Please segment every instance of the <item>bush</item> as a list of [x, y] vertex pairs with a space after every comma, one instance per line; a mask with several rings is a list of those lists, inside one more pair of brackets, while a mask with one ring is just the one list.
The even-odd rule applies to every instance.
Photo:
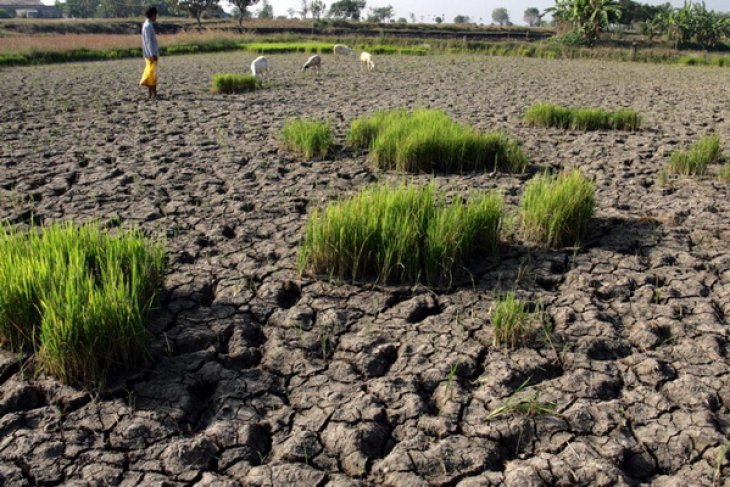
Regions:
[[213, 75], [212, 82], [212, 92], [226, 94], [252, 91], [260, 87], [260, 80], [251, 74], [219, 73]]
[[370, 158], [377, 169], [393, 169], [403, 172], [427, 172], [434, 171], [457, 172], [472, 170], [498, 170], [512, 172], [525, 172], [528, 160], [516, 141], [501, 133], [481, 133], [470, 127], [456, 123], [443, 112], [436, 110], [417, 110], [411, 113], [402, 110], [381, 112], [354, 120], [347, 136], [348, 143], [355, 148], [370, 149]]
[[545, 174], [536, 176], [525, 187], [520, 206], [520, 216], [522, 232], [526, 238], [550, 247], [559, 247], [566, 244], [571, 245], [577, 243], [584, 234], [594, 213], [595, 205], [595, 190], [593, 182], [585, 178], [579, 170], [564, 172], [556, 176]]
[[534, 336], [539, 328], [541, 318], [539, 313], [530, 313], [527, 308], [527, 303], [523, 302], [516, 298], [515, 294], [512, 292], [503, 297], [499, 298], [490, 315], [490, 320], [494, 330], [494, 335], [493, 342], [494, 346], [506, 346], [514, 348], [531, 340]]
[[527, 124], [544, 127], [552, 127], [564, 129], [585, 130], [585, 131], [607, 129], [632, 131], [639, 129], [641, 122], [641, 118], [635, 110], [621, 110], [614, 112], [610, 112], [597, 108], [568, 108], [546, 102], [538, 102], [526, 110], [523, 118]]
[[162, 246], [150, 242], [137, 230], [111, 235], [96, 225], [57, 224], [25, 233], [0, 227], [0, 309], [0, 342], [14, 350], [34, 351], [39, 369], [67, 383], [102, 383], [110, 370], [119, 371], [135, 365], [147, 357], [147, 334], [145, 321], [164, 273], [164, 251]]
[[325, 122], [310, 120], [306, 120], [295, 118], [287, 122], [284, 126], [281, 133], [281, 138], [286, 148], [302, 155], [307, 159], [318, 158], [323, 158], [330, 152], [333, 142], [333, 137], [331, 125]]
[[494, 192], [473, 195], [465, 201], [457, 199], [447, 205], [444, 199], [435, 196], [435, 185], [419, 186], [404, 183], [399, 185], [380, 184], [366, 189], [352, 197], [329, 205], [326, 209], [314, 211], [308, 220], [304, 240], [299, 249], [299, 269], [342, 279], [374, 279], [381, 283], [416, 282], [423, 281], [435, 285], [448, 284], [454, 271], [479, 257], [496, 250], [502, 218], [502, 198]]
[[692, 175], [706, 175], [709, 164], [721, 161], [721, 149], [719, 136], [715, 135], [710, 135], [701, 138], [693, 144], [689, 151], [677, 151], [673, 152], [667, 169], [671, 173], [683, 175], [687, 176]]

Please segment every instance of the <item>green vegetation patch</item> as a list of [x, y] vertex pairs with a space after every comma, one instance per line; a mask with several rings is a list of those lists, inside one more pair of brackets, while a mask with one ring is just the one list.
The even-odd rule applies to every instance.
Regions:
[[515, 140], [501, 133], [481, 133], [468, 126], [456, 123], [444, 112], [437, 110], [418, 110], [411, 112], [397, 110], [386, 112], [379, 112], [370, 116], [358, 118], [352, 122], [347, 138], [348, 143], [355, 148], [369, 149], [371, 161], [377, 169], [392, 169], [402, 172], [429, 172], [433, 171], [456, 172], [475, 170], [498, 170], [508, 172], [524, 172], [528, 164], [528, 158]]
[[23, 232], [0, 227], [0, 344], [11, 349], [34, 352], [39, 369], [67, 383], [76, 384], [103, 383], [109, 371], [123, 371], [147, 359], [148, 335], [145, 325], [156, 292], [164, 277], [164, 246], [149, 241], [137, 229], [113, 235], [95, 225], [56, 224]]
[[226, 94], [239, 93], [253, 91], [261, 86], [260, 80], [251, 74], [221, 73], [213, 74], [212, 83], [212, 93]]
[[281, 138], [284, 145], [287, 149], [302, 155], [307, 159], [320, 158], [325, 158], [332, 149], [333, 141], [333, 133], [331, 125], [325, 122], [313, 120], [307, 120], [297, 118], [287, 121], [281, 132]]
[[687, 176], [692, 175], [703, 175], [707, 174], [709, 164], [713, 163], [720, 162], [722, 158], [722, 151], [719, 136], [715, 135], [709, 135], [703, 137], [693, 144], [687, 152], [682, 150], [673, 152], [667, 168], [670, 173], [683, 175]]
[[721, 182], [723, 182], [730, 183], [730, 164], [725, 164], [720, 168], [718, 176]]
[[525, 188], [520, 205], [520, 216], [521, 230], [525, 238], [552, 248], [575, 244], [582, 238], [595, 211], [595, 187], [593, 182], [584, 177], [578, 169], [553, 176], [546, 174], [538, 175], [528, 182]]
[[458, 198], [448, 204], [443, 197], [437, 197], [435, 184], [424, 186], [403, 183], [398, 185], [382, 184], [372, 186], [345, 200], [331, 204], [322, 210], [315, 210], [310, 216], [298, 257], [300, 270], [346, 280], [373, 279], [381, 283], [418, 282], [422, 281], [434, 285], [448, 285], [455, 270], [496, 251], [502, 219], [503, 205], [501, 196], [493, 192], [475, 193], [465, 200]]
[[254, 53], [265, 54], [296, 53], [331, 53], [333, 48], [334, 44], [326, 42], [264, 42], [260, 43], [249, 43], [241, 44], [240, 47], [245, 51]]
[[631, 131], [639, 129], [641, 124], [641, 117], [636, 111], [627, 109], [611, 112], [598, 108], [569, 108], [546, 102], [538, 102], [526, 110], [523, 118], [528, 124], [536, 126], [589, 131], [594, 130], [620, 130]]
[[493, 342], [495, 346], [505, 346], [513, 348], [526, 344], [533, 338], [540, 328], [542, 317], [539, 312], [529, 312], [527, 303], [516, 298], [515, 293], [512, 292], [498, 299], [491, 313], [490, 319], [494, 335]]

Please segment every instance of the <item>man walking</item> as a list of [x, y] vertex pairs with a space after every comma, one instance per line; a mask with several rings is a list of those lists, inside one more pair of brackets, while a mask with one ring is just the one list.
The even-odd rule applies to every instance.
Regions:
[[148, 87], [148, 99], [152, 99], [157, 97], [157, 74], [156, 70], [159, 57], [159, 51], [153, 24], [157, 18], [157, 9], [154, 7], [149, 7], [146, 12], [147, 18], [142, 27], [142, 50], [146, 65], [139, 85]]

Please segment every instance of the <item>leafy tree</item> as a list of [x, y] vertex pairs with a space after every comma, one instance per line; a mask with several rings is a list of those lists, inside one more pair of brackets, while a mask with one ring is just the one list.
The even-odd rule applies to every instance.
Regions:
[[295, 11], [300, 15], [303, 20], [306, 19], [309, 13], [310, 9], [310, 4], [309, 0], [299, 0], [299, 9]]
[[180, 6], [188, 12], [193, 17], [197, 20], [199, 30], [202, 30], [201, 18], [204, 13], [219, 6], [218, 4], [219, 0], [180, 0]]
[[100, 0], [97, 4], [95, 15], [96, 17], [111, 18], [122, 18], [134, 16], [138, 16], [143, 13], [144, 7], [132, 2], [131, 0]]
[[13, 18], [13, 16], [11, 12], [3, 8], [0, 8], [0, 18]]
[[372, 22], [379, 22], [377, 23], [385, 22], [389, 19], [393, 17], [394, 13], [393, 7], [389, 5], [390, 6], [383, 7], [371, 8], [369, 13], [368, 20]]
[[457, 24], [462, 24], [471, 22], [470, 21], [470, 17], [463, 15], [458, 15], [454, 18], [453, 22]]
[[256, 4], [260, 0], [228, 0], [234, 7], [237, 11], [236, 17], [238, 20], [239, 27], [239, 31], [243, 31], [243, 22], [244, 18], [248, 18], [251, 16], [248, 10], [249, 7]]
[[510, 22], [509, 13], [506, 8], [497, 8], [492, 11], [492, 20], [502, 26], [506, 25]]
[[441, 24], [443, 22], [443, 18], [440, 16], [436, 16], [438, 17], [434, 17], [436, 18], [434, 19], [437, 24]]
[[318, 22], [324, 14], [326, 10], [326, 4], [321, 0], [312, 0], [310, 6], [313, 18]]
[[546, 10], [552, 13], [557, 20], [572, 24], [573, 28], [584, 40], [588, 45], [592, 45], [599, 37], [601, 32], [607, 28], [611, 17], [620, 19], [621, 11], [615, 0], [556, 0], [556, 5]]
[[257, 14], [257, 18], [262, 19], [273, 19], [274, 15], [273, 8], [268, 0], [263, 0], [260, 8]]
[[409, 20], [404, 17], [399, 17], [397, 20], [398, 23], [407, 23], [408, 21]]
[[340, 0], [330, 4], [329, 15], [338, 18], [343, 18], [355, 20], [359, 20], [361, 16], [361, 11], [366, 7], [366, 0]]
[[417, 19], [416, 20], [416, 16], [414, 12], [410, 12], [409, 15], [409, 16], [411, 23], [416, 23]]
[[94, 17], [99, 6], [99, 0], [68, 0], [63, 3], [56, 2], [56, 7], [62, 10], [65, 16], [75, 18], [85, 18]]
[[524, 14], [523, 19], [530, 27], [534, 27], [539, 25], [543, 16], [538, 8], [534, 7], [530, 7], [525, 10]]

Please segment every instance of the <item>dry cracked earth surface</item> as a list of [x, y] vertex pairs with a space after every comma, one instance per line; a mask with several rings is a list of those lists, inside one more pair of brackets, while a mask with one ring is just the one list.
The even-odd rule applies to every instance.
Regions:
[[[0, 485], [356, 486], [727, 485], [730, 471], [723, 447], [730, 438], [730, 333], [730, 187], [713, 177], [662, 181], [659, 175], [671, 152], [714, 130], [730, 146], [728, 70], [653, 65], [458, 56], [378, 58], [378, 70], [370, 75], [328, 56], [319, 82], [299, 72], [304, 55], [272, 56], [272, 87], [252, 94], [219, 97], [208, 93], [212, 73], [245, 70], [251, 56], [235, 53], [162, 59], [162, 100], [147, 104], [136, 85], [142, 68], [139, 60], [0, 70], [3, 100], [0, 110], [0, 216], [11, 222], [99, 219], [110, 227], [136, 225], [168, 242], [170, 267], [160, 304], [151, 322], [154, 361], [98, 395], [29, 372], [22, 358], [0, 354]], [[498, 258], [485, 259], [447, 290], [334, 283], [298, 275], [296, 249], [310, 210], [379, 180], [399, 177], [370, 170], [366, 155], [346, 151], [318, 163], [303, 161], [278, 148], [278, 131], [288, 117], [303, 116], [332, 120], [341, 141], [351, 119], [378, 109], [431, 106], [482, 129], [503, 129], [522, 140], [532, 162], [526, 175], [483, 174], [437, 175], [436, 182], [449, 194], [496, 187], [513, 211], [526, 181], [539, 170], [579, 167], [597, 181], [597, 216], [582, 247], [545, 251], [514, 238], [505, 240]], [[524, 108], [539, 98], [575, 106], [634, 107], [644, 115], [645, 129], [635, 133], [559, 131], [526, 127], [520, 120]], [[493, 346], [489, 312], [496, 296], [511, 289], [549, 313], [551, 336], [513, 350]], [[486, 419], [529, 379], [523, 396], [557, 404], [556, 415], [512, 413]]]

